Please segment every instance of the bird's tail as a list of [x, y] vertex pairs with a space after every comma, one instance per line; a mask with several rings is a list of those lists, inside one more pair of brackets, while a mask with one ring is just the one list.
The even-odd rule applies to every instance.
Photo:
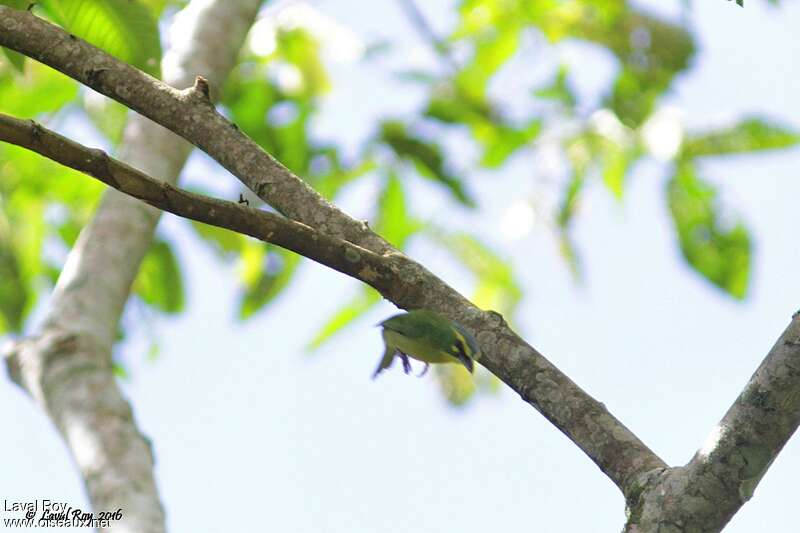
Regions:
[[372, 375], [372, 379], [375, 379], [381, 371], [391, 366], [393, 362], [395, 354], [395, 349], [387, 346], [384, 353], [382, 358], [378, 366]]

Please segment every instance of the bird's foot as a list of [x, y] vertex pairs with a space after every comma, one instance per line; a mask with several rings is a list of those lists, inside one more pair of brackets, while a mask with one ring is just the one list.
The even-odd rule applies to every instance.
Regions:
[[408, 357], [404, 352], [399, 352], [401, 360], [403, 367], [404, 373], [407, 374], [411, 373], [412, 368]]
[[430, 365], [428, 362], [425, 362], [425, 365], [423, 369], [417, 376], [419, 378], [423, 377], [428, 372]]

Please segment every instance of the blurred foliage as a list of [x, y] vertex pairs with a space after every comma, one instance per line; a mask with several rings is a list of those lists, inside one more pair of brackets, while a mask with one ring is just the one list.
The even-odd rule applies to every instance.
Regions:
[[[17, 0], [0, 0], [0, 3], [18, 9], [25, 9], [32, 5], [34, 9], [76, 36], [80, 37], [122, 60], [158, 78], [160, 69], [161, 48], [156, 16], [161, 13], [166, 4], [165, 0], [152, 0], [145, 2], [134, 0], [40, 0], [36, 2]], [[23, 61], [18, 54], [12, 52], [10, 56], [14, 65], [21, 71]]]
[[[2, 49], [4, 56], [8, 59], [11, 64], [17, 71], [22, 72], [24, 67], [25, 56], [4, 47], [0, 47]], [[0, 0], [0, 5], [5, 5], [15, 9], [26, 9], [30, 3], [26, 0]]]
[[[454, 25], [441, 37], [420, 31], [438, 65], [395, 73], [399, 83], [413, 84], [423, 103], [401, 115], [385, 113], [356, 150], [343, 148], [338, 139], [321, 140], [314, 131], [321, 104], [334, 82], [325, 65], [326, 37], [313, 25], [277, 17], [259, 30], [262, 46], [246, 48], [222, 92], [222, 110], [250, 137], [328, 199], [336, 200], [348, 185], [368, 180], [377, 193], [369, 225], [401, 250], [423, 241], [445, 252], [473, 278], [472, 300], [482, 308], [497, 310], [511, 323], [522, 296], [521, 282], [505, 257], [477, 228], [450, 228], [426, 219], [414, 206], [421, 187], [433, 186], [445, 197], [439, 211], [475, 212], [483, 205], [476, 179], [494, 179], [516, 158], [554, 148], [565, 166], [556, 178], [560, 196], [544, 216], [568, 268], [580, 280], [580, 251], [572, 235], [586, 192], [594, 181], [621, 203], [638, 162], [657, 154], [662, 101], [678, 78], [689, 71], [698, 47], [686, 24], [657, 16], [626, 0], [458, 0]], [[58, 275], [66, 248], [73, 245], [102, 188], [94, 182], [22, 150], [2, 144], [0, 154], [0, 333], [21, 330], [38, 294]], [[737, 300], [746, 296], [752, 260], [752, 240], [742, 216], [733, 213], [718, 190], [696, 173], [704, 159], [788, 148], [800, 143], [800, 134], [774, 118], [750, 116], [728, 126], [687, 132], [681, 123], [671, 124], [679, 137], [663, 165], [666, 181], [664, 201], [674, 222], [676, 241], [689, 268]], [[78, 36], [155, 75], [161, 54], [158, 26], [183, 0], [43, 0], [34, 9]], [[88, 91], [53, 70], [5, 50], [0, 59], [0, 112], [56, 123], [64, 116], [87, 118], [112, 147], [120, 144], [127, 109]], [[234, 266], [239, 276], [238, 317], [253, 318], [291, 286], [301, 262], [297, 255], [208, 225], [191, 223], [192, 232], [218, 259]], [[133, 291], [149, 310], [176, 314], [186, 307], [180, 265], [168, 239], [158, 238], [149, 249]], [[360, 286], [314, 334], [309, 348], [317, 348], [374, 309], [381, 297], [369, 287]], [[465, 405], [476, 392], [496, 390], [498, 383], [483, 372], [471, 377], [459, 366], [445, 366], [433, 373], [445, 397], [454, 405]], [[613, 73], [592, 96], [576, 91], [581, 74], [561, 51], [576, 45], [599, 53], [614, 65]], [[409, 44], [380, 41], [363, 52], [363, 68], [382, 69], [381, 57], [394, 52], [407, 53]], [[523, 179], [554, 181], [535, 163]], [[526, 75], [534, 63], [553, 67], [531, 82]], [[0, 0], [2, 4], [25, 9], [28, 1]], [[502, 92], [512, 84], [515, 95]]]
[[743, 153], [792, 147], [800, 141], [800, 133], [764, 118], [753, 117], [741, 121], [729, 128], [687, 135], [682, 147], [681, 155], [685, 158]]
[[[50, 242], [54, 248], [71, 246], [80, 226], [88, 220], [92, 206], [102, 187], [98, 182], [16, 146], [0, 143], [0, 334], [21, 331], [26, 317], [35, 304], [42, 288], [48, 286], [60, 268], [44, 252], [45, 243]], [[24, 75], [10, 68], [8, 63], [0, 64], [0, 112], [23, 117], [37, 117], [41, 120], [54, 120], [55, 114], [74, 100], [78, 93], [77, 84], [46, 66], [33, 62], [26, 62]]]
[[736, 298], [743, 299], [746, 293], [750, 269], [751, 244], [749, 235], [743, 224], [737, 220], [729, 220], [720, 213], [718, 202], [718, 194], [715, 188], [697, 177], [691, 164], [685, 163], [679, 165], [674, 175], [669, 181], [667, 187], [669, 206], [678, 234], [681, 250], [689, 265], [714, 284]]
[[162, 240], [156, 239], [152, 244], [143, 259], [136, 279], [132, 289], [145, 303], [162, 312], [172, 314], [181, 312], [184, 308], [185, 300], [182, 277], [178, 263], [170, 245]]

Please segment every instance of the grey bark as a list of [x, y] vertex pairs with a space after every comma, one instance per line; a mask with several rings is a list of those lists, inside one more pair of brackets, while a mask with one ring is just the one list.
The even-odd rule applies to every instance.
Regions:
[[[160, 211], [110, 189], [104, 196], [91, 222], [82, 232], [65, 265], [53, 295], [41, 330], [11, 347], [7, 359], [11, 376], [40, 404], [62, 434], [83, 477], [93, 507], [97, 512], [122, 509], [123, 521], [114, 524], [114, 532], [164, 532], [164, 513], [153, 477], [153, 457], [146, 438], [137, 430], [131, 409], [112, 376], [111, 351], [117, 325], [142, 258], [151, 242]], [[199, 73], [220, 86], [233, 65], [247, 32], [255, 18], [261, 0], [194, 0], [175, 17], [173, 45], [161, 61], [166, 84], [186, 88]], [[144, 117], [132, 113], [122, 141], [123, 159], [133, 166], [174, 183], [192, 147], [184, 140]], [[0, 20], [3, 34], [11, 23], [5, 7]]]
[[640, 496], [629, 499], [630, 515], [626, 530], [632, 533], [649, 532], [674, 533], [684, 532], [703, 533], [720, 531], [740, 508], [752, 497], [756, 487], [778, 454], [800, 424], [800, 315], [796, 314], [741, 393], [720, 422], [712, 431], [706, 443], [685, 466], [654, 472], [642, 479]]

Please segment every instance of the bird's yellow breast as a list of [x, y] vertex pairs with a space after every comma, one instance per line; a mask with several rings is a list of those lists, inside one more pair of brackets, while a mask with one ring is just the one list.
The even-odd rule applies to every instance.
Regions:
[[384, 329], [382, 335], [387, 346], [393, 347], [409, 356], [421, 361], [429, 363], [459, 363], [458, 359], [443, 351], [436, 349], [429, 345], [416, 339], [404, 336], [392, 330]]

